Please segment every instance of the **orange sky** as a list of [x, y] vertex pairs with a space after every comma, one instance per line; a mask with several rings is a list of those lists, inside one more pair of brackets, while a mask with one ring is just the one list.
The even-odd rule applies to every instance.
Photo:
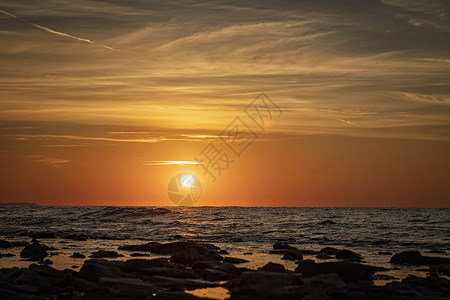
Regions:
[[[0, 202], [34, 202], [44, 205], [172, 205], [166, 192], [170, 178], [181, 172], [192, 172], [202, 181], [203, 193], [198, 205], [281, 206], [385, 206], [450, 207], [450, 57], [450, 25], [441, 12], [450, 9], [443, 1], [367, 0], [363, 6], [353, 2], [337, 4], [333, 1], [275, 1], [177, 2], [140, 1], [122, 2], [113, 0], [97, 1], [80, 1], [49, 4], [28, 1], [0, 6]], [[211, 140], [223, 147], [234, 161], [215, 182], [204, 176], [200, 165], [160, 165], [160, 161], [192, 161]], [[242, 118], [259, 137], [238, 157], [222, 144], [219, 135], [237, 117]], [[264, 132], [245, 114], [244, 109], [263, 91], [284, 111], [267, 122]]]

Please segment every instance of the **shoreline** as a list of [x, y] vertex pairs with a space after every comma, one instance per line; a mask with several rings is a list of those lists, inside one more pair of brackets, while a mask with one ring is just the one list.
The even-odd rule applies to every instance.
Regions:
[[[233, 244], [213, 244], [189, 240], [181, 236], [175, 236], [163, 243], [139, 241], [135, 243], [121, 240], [91, 240], [78, 235], [68, 239], [54, 238], [49, 235], [29, 242], [10, 240], [0, 240], [1, 256], [9, 253], [16, 256], [0, 257], [0, 293], [3, 299], [13, 299], [22, 293], [17, 284], [17, 276], [24, 279], [27, 286], [25, 296], [33, 298], [44, 292], [42, 284], [48, 278], [58, 278], [66, 282], [64, 289], [52, 288], [48, 295], [82, 299], [92, 299], [117, 295], [126, 299], [141, 299], [149, 296], [164, 299], [196, 299], [201, 295], [219, 299], [274, 299], [295, 298], [301, 295], [339, 294], [345, 299], [350, 298], [357, 290], [360, 295], [372, 296], [381, 293], [389, 299], [403, 299], [398, 295], [399, 291], [421, 293], [426, 289], [426, 296], [442, 297], [442, 289], [449, 290], [450, 258], [426, 255], [418, 252], [404, 251], [400, 253], [380, 254], [390, 258], [393, 267], [388, 268], [372, 265], [360, 254], [352, 250], [324, 246], [319, 250], [303, 249], [284, 243], [275, 243], [265, 256], [247, 252], [241, 247], [237, 252]], [[60, 261], [66, 261], [66, 268], [57, 268]], [[90, 252], [83, 248], [83, 244], [91, 245]], [[31, 279], [38, 276], [37, 286]], [[135, 291], [130, 294], [122, 294], [130, 289]], [[74, 260], [79, 263], [67, 268]], [[405, 274], [401, 278], [392, 274]], [[278, 282], [267, 290], [272, 282]]]

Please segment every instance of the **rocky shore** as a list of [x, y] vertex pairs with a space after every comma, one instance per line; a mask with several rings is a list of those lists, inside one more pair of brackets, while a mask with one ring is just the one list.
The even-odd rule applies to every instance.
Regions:
[[[242, 267], [248, 260], [230, 256], [227, 251], [212, 244], [196, 242], [178, 236], [178, 240], [165, 243], [153, 242], [120, 246], [116, 249], [100, 250], [90, 253], [74, 253], [69, 256], [73, 259], [85, 259], [79, 271], [73, 269], [57, 270], [51, 266], [52, 262], [49, 251], [55, 250], [35, 238], [29, 243], [0, 240], [0, 259], [7, 259], [15, 254], [8, 253], [8, 249], [23, 248], [20, 252], [20, 258], [31, 262], [28, 268], [0, 268], [0, 299], [196, 299], [211, 298], [222, 299], [226, 298], [237, 299], [450, 299], [450, 281], [445, 277], [450, 275], [450, 258], [425, 256], [416, 251], [406, 251], [393, 254], [390, 260], [393, 266], [407, 265], [425, 268], [428, 272], [427, 277], [408, 276], [400, 280], [379, 273], [390, 269], [367, 265], [360, 254], [347, 249], [323, 248], [319, 251], [303, 250], [284, 243], [275, 243], [271, 252], [273, 256], [282, 256], [283, 260], [296, 262], [296, 268], [289, 270], [283, 264], [270, 262], [259, 268]], [[124, 256], [116, 251], [129, 253], [134, 257], [149, 254], [162, 256], [157, 258], [135, 258], [124, 260], [116, 260]], [[381, 277], [390, 282], [382, 286], [374, 285], [373, 280]], [[247, 253], [248, 259], [252, 258], [251, 253]], [[316, 259], [305, 259], [305, 255]], [[328, 261], [320, 262], [323, 258]]]

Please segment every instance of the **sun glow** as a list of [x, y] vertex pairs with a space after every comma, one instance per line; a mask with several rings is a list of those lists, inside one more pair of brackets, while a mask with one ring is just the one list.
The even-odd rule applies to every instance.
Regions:
[[194, 182], [194, 178], [191, 174], [187, 174], [182, 176], [181, 181], [182, 185], [185, 186], [190, 187]]

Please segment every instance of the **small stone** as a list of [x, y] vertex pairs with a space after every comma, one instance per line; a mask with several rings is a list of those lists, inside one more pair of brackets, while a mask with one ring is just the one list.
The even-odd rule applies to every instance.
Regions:
[[78, 252], [75, 252], [69, 257], [74, 258], [85, 258], [86, 256]]
[[223, 261], [225, 262], [223, 263], [239, 264], [249, 262], [248, 260], [240, 258], [230, 257], [225, 257]]

